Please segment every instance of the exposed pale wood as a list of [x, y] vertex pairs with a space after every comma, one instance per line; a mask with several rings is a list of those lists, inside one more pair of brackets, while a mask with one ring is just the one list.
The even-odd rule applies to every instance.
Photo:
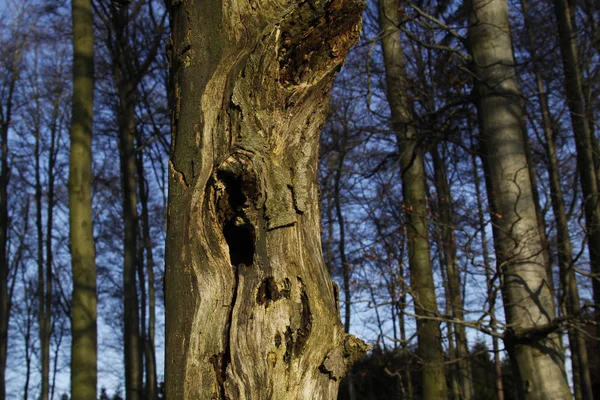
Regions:
[[343, 332], [331, 279], [323, 261], [320, 237], [319, 193], [316, 182], [319, 133], [325, 117], [331, 84], [351, 45], [357, 42], [363, 5], [350, 0], [297, 2], [207, 1], [200, 6], [195, 2], [187, 0], [171, 4], [173, 35], [170, 52], [172, 85], [173, 132], [170, 168], [165, 289], [166, 293], [166, 397], [178, 399], [336, 399], [339, 384], [355, 358], [367, 349], [363, 342]]

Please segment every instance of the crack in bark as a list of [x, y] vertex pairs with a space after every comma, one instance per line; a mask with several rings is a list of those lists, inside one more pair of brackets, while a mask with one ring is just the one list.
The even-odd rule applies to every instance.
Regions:
[[289, 299], [291, 295], [291, 284], [288, 278], [283, 279], [283, 288], [280, 290], [277, 284], [272, 276], [268, 276], [261, 283], [258, 289], [256, 299], [257, 304], [264, 305], [266, 309], [271, 302], [277, 301], [281, 299]]
[[300, 297], [301, 303], [301, 313], [300, 325], [297, 331], [297, 338], [294, 344], [294, 356], [299, 357], [303, 350], [310, 334], [312, 329], [312, 315], [307, 294], [304, 283], [300, 277], [297, 277], [298, 280], [301, 287], [301, 293]]

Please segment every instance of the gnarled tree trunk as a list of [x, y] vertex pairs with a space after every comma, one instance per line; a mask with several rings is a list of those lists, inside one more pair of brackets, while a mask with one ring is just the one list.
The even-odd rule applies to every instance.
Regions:
[[344, 333], [336, 303], [337, 297], [323, 260], [320, 239], [320, 218], [317, 179], [318, 138], [327, 107], [328, 95], [335, 74], [359, 34], [362, 5], [350, 0], [296, 2], [288, 0], [268, 2], [211, 0], [201, 3], [188, 0], [171, 2], [173, 36], [171, 54], [173, 125], [170, 163], [166, 279], [166, 397], [174, 399], [336, 399], [339, 383], [355, 358], [366, 350], [363, 342]]

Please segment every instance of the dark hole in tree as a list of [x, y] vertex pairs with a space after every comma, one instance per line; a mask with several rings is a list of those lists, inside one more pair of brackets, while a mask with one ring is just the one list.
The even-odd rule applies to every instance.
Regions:
[[236, 266], [243, 264], [250, 267], [253, 263], [254, 247], [254, 239], [251, 231], [252, 229], [250, 225], [245, 223], [236, 227], [235, 220], [225, 223], [223, 230], [224, 235], [229, 247], [230, 257], [232, 265]]
[[226, 185], [228, 212], [224, 212], [225, 218], [223, 228], [223, 233], [229, 249], [231, 263], [234, 267], [243, 264], [250, 267], [253, 263], [254, 251], [254, 234], [252, 225], [244, 218], [244, 214], [243, 207], [247, 199], [242, 190], [242, 186], [243, 182], [241, 177], [230, 174], [222, 173], [220, 177]]

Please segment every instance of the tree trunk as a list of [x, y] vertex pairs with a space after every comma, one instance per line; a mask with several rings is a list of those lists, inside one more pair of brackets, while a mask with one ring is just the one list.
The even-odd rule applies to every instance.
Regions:
[[288, 1], [258, 3], [243, 1], [224, 3], [213, 0], [202, 5], [188, 0], [171, 2], [173, 36], [171, 53], [173, 136], [170, 164], [166, 272], [166, 397], [173, 399], [336, 399], [339, 383], [357, 357], [367, 349], [363, 342], [344, 332], [331, 280], [324, 263], [321, 248], [317, 180], [318, 143], [333, 79], [350, 46], [358, 40], [362, 5], [349, 0], [299, 3]]
[[397, 6], [395, 0], [380, 0], [380, 25], [382, 33], [382, 45], [386, 72], [387, 96], [391, 111], [393, 127], [396, 132], [400, 154], [404, 202], [403, 207], [405, 211], [408, 225], [408, 238], [409, 262], [411, 277], [411, 291], [414, 299], [417, 318], [418, 353], [423, 363], [423, 399], [446, 399], [447, 389], [443, 365], [444, 361], [439, 322], [431, 318], [438, 314], [430, 252], [426, 198], [424, 162], [423, 149], [419, 148], [416, 130], [412, 122], [413, 117], [408, 102], [406, 69], [400, 35], [398, 29], [399, 20]]
[[503, 278], [502, 287], [506, 319], [508, 326], [504, 339], [514, 370], [520, 397], [524, 399], [570, 399], [571, 395], [565, 374], [562, 353], [555, 334], [545, 331], [554, 322], [554, 308], [545, 268], [544, 251], [540, 238], [521, 126], [523, 118], [518, 84], [516, 80], [508, 20], [508, 8], [506, 0], [471, 0], [469, 12], [469, 43], [477, 79], [478, 108], [484, 155], [483, 159], [494, 231], [497, 267]]
[[[54, 92], [53, 106], [50, 127], [50, 145], [48, 151], [48, 159], [47, 166], [48, 170], [47, 205], [47, 211], [46, 234], [45, 242], [46, 250], [44, 278], [44, 309], [45, 325], [44, 330], [46, 337], [48, 351], [47, 360], [49, 394], [49, 398], [53, 399], [53, 385], [50, 385], [50, 357], [49, 353], [50, 349], [51, 336], [53, 331], [52, 314], [53, 252], [53, 221], [55, 201], [55, 170], [59, 136], [59, 122], [61, 94], [62, 89], [59, 83]], [[55, 356], [55, 363], [57, 361]]]
[[8, 132], [12, 117], [13, 99], [17, 81], [19, 77], [23, 49], [17, 46], [14, 51], [12, 60], [10, 62], [10, 78], [9, 78], [6, 102], [1, 114], [0, 125], [1, 144], [0, 165], [1, 170], [0, 173], [0, 400], [4, 400], [6, 394], [5, 377], [10, 309], [10, 302], [8, 284], [9, 269], [8, 250], [8, 186], [10, 175], [8, 159], [9, 150], [8, 139]]
[[[434, 171], [440, 217], [442, 245], [448, 278], [447, 282], [449, 296], [447, 296], [451, 306], [453, 318], [459, 321], [464, 321], [464, 303], [461, 293], [462, 285], [460, 279], [460, 272], [458, 267], [457, 246], [454, 230], [456, 225], [455, 221], [452, 197], [446, 174], [446, 167], [437, 147], [434, 147], [431, 152], [434, 166]], [[471, 365], [465, 325], [459, 323], [454, 326], [456, 345], [456, 353], [458, 360], [459, 380], [462, 399], [469, 400], [473, 397], [474, 393], [472, 378]]]
[[[555, 11], [557, 17], [561, 51], [565, 76], [565, 87], [577, 152], [577, 160], [583, 195], [584, 210], [586, 226], [586, 230], [591, 267], [591, 271], [595, 277], [592, 281], [594, 302], [597, 308], [600, 303], [600, 202], [598, 188], [598, 178], [594, 167], [593, 142], [589, 121], [586, 115], [586, 106], [583, 94], [579, 67], [576, 37], [572, 26], [571, 11], [566, 0], [554, 0]], [[600, 312], [596, 312], [596, 336], [600, 338]], [[594, 356], [597, 366], [600, 361], [600, 356], [596, 353]]]
[[[110, 27], [113, 36], [109, 36], [115, 85], [119, 100], [117, 108], [119, 131], [119, 147], [124, 224], [123, 255], [124, 331], [125, 375], [126, 396], [128, 400], [136, 400], [144, 397], [144, 339], [140, 330], [140, 312], [137, 285], [144, 289], [146, 281], [137, 282], [136, 273], [143, 263], [138, 257], [138, 229], [136, 161], [136, 151], [135, 147], [136, 127], [135, 112], [138, 101], [138, 86], [155, 58], [161, 34], [162, 25], [156, 27], [156, 36], [142, 38], [150, 43], [144, 50], [145, 58], [138, 59], [134, 42], [141, 39], [134, 34], [136, 21], [143, 3], [135, 3], [136, 7], [128, 7], [128, 3], [120, 5], [113, 1], [110, 6]], [[144, 275], [143, 270], [139, 270], [141, 279]]]
[[46, 279], [44, 257], [44, 242], [42, 212], [42, 200], [41, 167], [40, 163], [41, 153], [40, 145], [41, 139], [41, 112], [39, 102], [39, 93], [34, 100], [36, 102], [35, 117], [35, 144], [34, 148], [35, 158], [35, 193], [36, 215], [37, 262], [38, 266], [37, 294], [38, 304], [38, 319], [40, 354], [41, 374], [41, 387], [40, 400], [48, 400], [49, 394], [49, 370], [50, 364], [49, 360], [50, 348], [50, 316], [46, 314], [45, 277]]
[[340, 259], [343, 279], [344, 303], [344, 331], [349, 334], [351, 318], [351, 313], [350, 270], [346, 255], [345, 238], [345, 223], [341, 205], [341, 195], [340, 190], [342, 173], [346, 151], [340, 148], [338, 151], [338, 158], [334, 175], [334, 193], [333, 193], [339, 232], [339, 238], [338, 247], [340, 255]]
[[[134, 144], [135, 130], [135, 107], [129, 96], [134, 96], [131, 87], [122, 81], [117, 83], [117, 87], [120, 93], [119, 122], [119, 144], [124, 225], [123, 250], [124, 336], [126, 399], [133, 400], [143, 397], [143, 369], [142, 346], [140, 335], [140, 322], [136, 274], [137, 270], [137, 247], [138, 223], [135, 162], [135, 148]], [[139, 284], [144, 285], [145, 281]]]
[[97, 370], [97, 341], [96, 318], [97, 303], [96, 290], [96, 271], [94, 241], [93, 237], [91, 189], [92, 185], [92, 129], [94, 76], [92, 7], [91, 0], [72, 0], [74, 43], [74, 79], [73, 90], [70, 163], [68, 188], [69, 192], [69, 214], [73, 280], [72, 313], [72, 330], [71, 395], [73, 400], [91, 400], [96, 398]]
[[[489, 306], [489, 314], [491, 321], [490, 325], [492, 330], [496, 332], [496, 315], [495, 311], [496, 297], [496, 293], [495, 288], [492, 282], [491, 274], [492, 270], [490, 263], [487, 243], [486, 225], [481, 192], [477, 161], [477, 156], [473, 152], [472, 159], [472, 166], [478, 213], [478, 218], [480, 229], [483, 264], [485, 272], [487, 291]], [[497, 400], [504, 400], [504, 390], [502, 376], [503, 377], [500, 356], [499, 341], [497, 336], [493, 336], [492, 341], [494, 356], [495, 384], [496, 394]], [[471, 146], [473, 149], [473, 142]]]
[[143, 151], [139, 151], [137, 159], [137, 170], [139, 186], [139, 193], [141, 208], [143, 248], [146, 254], [146, 270], [148, 290], [148, 326], [147, 331], [143, 331], [144, 339], [144, 356], [146, 368], [145, 391], [146, 399], [155, 400], [158, 395], [158, 387], [156, 371], [155, 338], [155, 309], [154, 266], [151, 236], [150, 235], [150, 224], [148, 207], [149, 195], [148, 187], [144, 172], [144, 155]]
[[[577, 315], [580, 311], [579, 296], [575, 273], [573, 267], [573, 255], [568, 224], [568, 219], [561, 186], [559, 166], [555, 143], [555, 134], [553, 130], [547, 95], [539, 68], [539, 61], [536, 54], [536, 48], [534, 43], [532, 27], [529, 21], [527, 0], [521, 0], [526, 28], [528, 35], [528, 43], [532, 54], [533, 66], [541, 111], [543, 129], [546, 142], [545, 144], [551, 195], [551, 201], [556, 224], [557, 246], [558, 265], [560, 270], [562, 293], [559, 307], [568, 315]], [[583, 335], [581, 331], [575, 327], [569, 325], [568, 334], [572, 356], [573, 382], [575, 393], [575, 399], [589, 400], [593, 399], [587, 352]]]

